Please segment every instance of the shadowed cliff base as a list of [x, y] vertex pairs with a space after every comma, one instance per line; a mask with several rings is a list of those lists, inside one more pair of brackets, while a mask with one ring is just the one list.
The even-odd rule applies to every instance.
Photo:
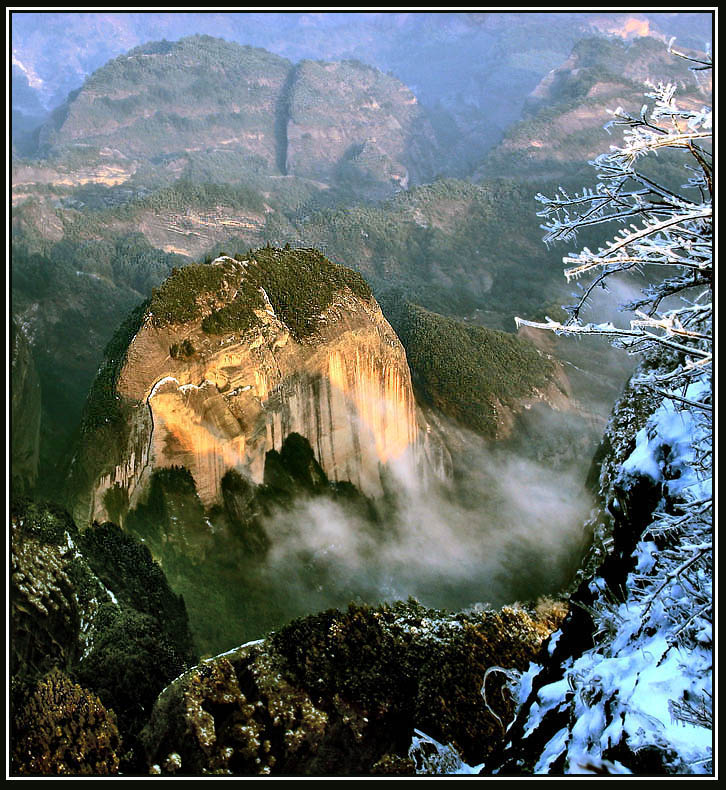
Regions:
[[294, 617], [357, 600], [372, 604], [414, 596], [427, 605], [455, 610], [476, 604], [484, 609], [517, 600], [528, 601], [560, 592], [571, 581], [588, 543], [581, 526], [589, 507], [576, 474], [543, 470], [532, 462], [492, 451], [479, 437], [472, 436], [449, 484], [424, 484], [408, 464], [388, 466], [382, 498], [368, 499], [351, 483], [330, 481], [305, 438], [291, 433], [278, 451], [267, 452], [263, 484], [255, 485], [231, 469], [222, 480], [222, 504], [206, 510], [198, 497], [192, 476], [182, 468], [155, 470], [146, 500], [125, 515], [125, 527], [140, 538], [162, 564], [173, 588], [184, 595], [196, 640], [205, 654], [214, 654], [278, 628]]

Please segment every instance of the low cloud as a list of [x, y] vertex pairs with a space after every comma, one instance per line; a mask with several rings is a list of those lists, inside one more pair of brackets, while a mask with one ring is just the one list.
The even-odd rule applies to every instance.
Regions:
[[508, 602], [529, 600], [561, 590], [570, 581], [585, 548], [584, 522], [592, 505], [584, 491], [582, 474], [556, 470], [496, 448], [479, 437], [469, 434], [461, 447], [455, 479], [446, 484], [422, 486], [415, 476], [393, 469], [396, 506], [375, 526], [345, 504], [321, 498], [299, 502], [292, 511], [280, 511], [265, 524], [272, 545], [263, 574], [284, 583], [298, 613], [344, 604], [356, 598], [370, 601], [405, 599], [412, 595], [426, 605], [456, 609], [479, 603], [501, 605]]

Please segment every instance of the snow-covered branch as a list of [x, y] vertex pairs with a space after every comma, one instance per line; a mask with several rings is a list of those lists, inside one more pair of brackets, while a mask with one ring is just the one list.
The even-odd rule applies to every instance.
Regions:
[[[712, 488], [713, 436], [713, 175], [710, 148], [712, 110], [679, 108], [674, 85], [659, 83], [647, 95], [655, 104], [634, 115], [617, 108], [608, 126], [623, 128], [623, 142], [592, 162], [599, 176], [596, 186], [571, 195], [561, 188], [552, 199], [538, 194], [546, 243], [574, 239], [579, 230], [613, 222], [621, 226], [596, 252], [586, 248], [563, 257], [566, 280], [590, 279], [579, 291], [565, 321], [516, 319], [516, 324], [573, 336], [600, 336], [632, 353], [646, 352], [648, 361], [631, 383], [659, 399], [613, 484], [618, 498], [638, 491], [644, 480], [661, 499], [645, 528], [639, 523], [634, 565], [621, 596], [608, 595], [608, 584], [597, 576], [588, 586], [598, 596], [588, 609], [593, 621], [595, 646], [564, 667], [562, 681], [541, 688], [524, 727], [532, 732], [550, 710], [570, 710], [570, 723], [547, 743], [534, 771], [545, 770], [565, 752], [570, 769], [603, 757], [611, 747], [627, 742], [629, 750], [657, 747], [677, 757], [674, 770], [699, 773], [710, 770], [712, 712], [713, 518]], [[652, 280], [622, 309], [631, 311], [626, 328], [609, 322], [583, 321], [593, 291], [634, 270], [648, 273]], [[643, 157], [671, 150], [688, 159], [686, 195], [637, 168]], [[711, 60], [686, 57], [701, 67], [709, 67]]]

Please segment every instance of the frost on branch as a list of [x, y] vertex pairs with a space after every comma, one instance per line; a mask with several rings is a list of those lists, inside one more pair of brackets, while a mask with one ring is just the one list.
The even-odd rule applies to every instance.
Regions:
[[[537, 215], [544, 218], [545, 243], [574, 239], [579, 229], [611, 222], [620, 225], [608, 241], [594, 251], [586, 248], [563, 257], [567, 281], [589, 275], [591, 279], [567, 310], [570, 318], [563, 323], [556, 321], [534, 322], [517, 318], [516, 323], [570, 335], [596, 334], [609, 336], [617, 345], [634, 353], [664, 348], [681, 354], [678, 371], [669, 371], [667, 380], [651, 379], [640, 382], [650, 387], [668, 383], [672, 392], [710, 374], [712, 358], [713, 211], [712, 207], [711, 110], [707, 106], [698, 111], [678, 108], [673, 85], [661, 83], [646, 95], [655, 101], [649, 115], [644, 107], [639, 115], [630, 115], [620, 108], [613, 112], [613, 125], [624, 128], [623, 143], [593, 161], [599, 177], [596, 186], [570, 196], [562, 187], [554, 197], [536, 196], [543, 207]], [[623, 307], [637, 311], [629, 329], [582, 321], [582, 315], [595, 288], [607, 287], [608, 277], [630, 271], [646, 272], [655, 280], [636, 301]], [[686, 182], [678, 193], [636, 169], [638, 159], [662, 149], [683, 150], [691, 161], [683, 167]]]
[[[594, 251], [587, 248], [564, 257], [567, 281], [588, 278], [568, 312], [569, 320], [534, 322], [517, 318], [517, 323], [569, 335], [599, 335], [631, 353], [642, 353], [648, 363], [641, 366], [631, 385], [646, 389], [653, 406], [615, 480], [616, 490], [635, 493], [639, 481], [648, 480], [661, 499], [641, 532], [639, 527], [630, 571], [621, 596], [607, 594], [607, 581], [596, 574], [588, 586], [596, 602], [588, 608], [595, 628], [594, 647], [566, 660], [559, 681], [541, 686], [523, 710], [525, 737], [556, 711], [568, 721], [539, 751], [534, 772], [563, 771], [576, 774], [601, 759], [638, 761], [637, 755], [657, 749], [664, 771], [679, 773], [709, 773], [712, 769], [713, 543], [712, 465], [713, 441], [713, 247], [711, 110], [679, 108], [674, 85], [651, 86], [652, 107], [632, 116], [620, 108], [613, 112], [610, 126], [623, 128], [623, 142], [592, 162], [599, 176], [596, 186], [570, 196], [562, 188], [552, 199], [538, 194], [547, 242], [572, 241], [580, 229], [611, 224], [608, 241]], [[594, 288], [606, 287], [609, 278], [633, 271], [645, 274], [649, 283], [635, 300], [622, 307], [631, 314], [628, 328], [581, 320]], [[683, 187], [677, 191], [639, 170], [644, 157], [674, 150], [686, 160]]]

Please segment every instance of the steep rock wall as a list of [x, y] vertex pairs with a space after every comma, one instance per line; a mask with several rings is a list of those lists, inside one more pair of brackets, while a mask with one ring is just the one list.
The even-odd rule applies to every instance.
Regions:
[[[346, 289], [337, 294], [321, 316], [315, 334], [303, 340], [297, 339], [267, 301], [264, 309], [256, 310], [257, 324], [243, 333], [207, 334], [201, 328], [201, 319], [182, 324], [157, 326], [150, 312], [129, 347], [115, 387], [129, 414], [130, 429], [124, 447], [111, 448], [112, 462], [92, 475], [93, 482], [76, 515], [83, 520], [103, 520], [109, 517], [109, 491], [117, 487], [131, 507], [137, 502], [153, 469], [182, 465], [191, 471], [204, 506], [219, 502], [221, 479], [230, 467], [257, 483], [263, 482], [265, 453], [280, 448], [285, 437], [294, 431], [307, 438], [326, 473], [332, 480], [349, 480], [370, 496], [382, 494], [382, 470], [385, 465], [428, 466], [437, 453], [421, 435], [425, 422], [416, 409], [405, 352], [373, 299], [363, 299]], [[195, 349], [191, 355], [172, 357], [171, 348], [187, 341]], [[435, 459], [436, 468], [446, 470], [446, 459]]]

